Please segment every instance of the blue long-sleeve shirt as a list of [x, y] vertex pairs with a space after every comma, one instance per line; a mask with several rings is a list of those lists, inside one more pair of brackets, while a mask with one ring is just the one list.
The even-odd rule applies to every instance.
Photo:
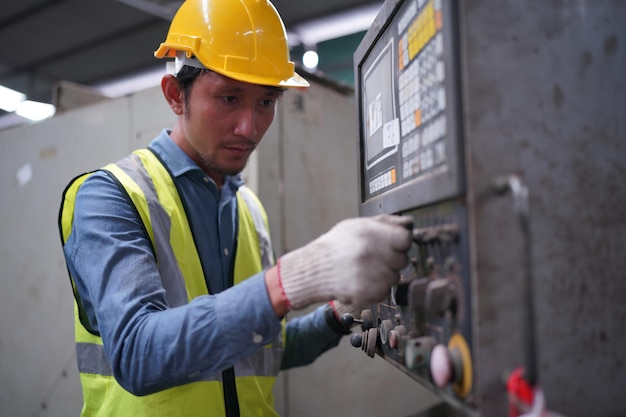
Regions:
[[[199, 380], [229, 367], [277, 337], [281, 330], [281, 322], [272, 308], [265, 284], [264, 271], [233, 287], [227, 288], [233, 272], [237, 215], [236, 191], [243, 182], [239, 176], [227, 177], [221, 190], [169, 137], [165, 130], [149, 145], [170, 169], [185, 204], [211, 295], [197, 297], [185, 306], [169, 308], [150, 244], [133, 210], [117, 186], [106, 173], [96, 172], [85, 181], [77, 194], [72, 232], [64, 247], [65, 257], [91, 328], [102, 335], [105, 352], [117, 381], [131, 392], [141, 395]], [[321, 306], [310, 314], [290, 320], [287, 325], [285, 352], [281, 369], [308, 364], [326, 350], [337, 345], [341, 336], [327, 325], [324, 310], [328, 306]]]

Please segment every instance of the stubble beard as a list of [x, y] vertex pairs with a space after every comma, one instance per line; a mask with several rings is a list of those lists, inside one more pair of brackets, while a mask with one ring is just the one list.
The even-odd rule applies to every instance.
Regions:
[[211, 155], [199, 155], [203, 169], [209, 172], [212, 172], [221, 176], [234, 176], [242, 172], [246, 166], [250, 155], [245, 159], [240, 167], [229, 167], [219, 163], [216, 157]]

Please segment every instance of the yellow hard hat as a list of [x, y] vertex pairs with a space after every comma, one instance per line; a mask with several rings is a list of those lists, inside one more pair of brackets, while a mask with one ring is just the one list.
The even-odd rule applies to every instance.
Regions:
[[255, 84], [283, 87], [308, 87], [309, 83], [296, 72], [294, 63], [289, 60], [289, 49], [285, 28], [277, 11], [269, 0], [186, 0], [181, 6], [172, 20], [166, 39], [153, 54], [158, 58], [174, 58], [182, 52], [189, 59], [196, 58], [204, 67], [233, 79]]

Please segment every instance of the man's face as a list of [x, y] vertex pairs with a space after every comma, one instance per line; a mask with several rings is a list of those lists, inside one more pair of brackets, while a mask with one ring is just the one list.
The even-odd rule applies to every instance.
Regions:
[[237, 81], [213, 72], [207, 72], [194, 81], [188, 99], [184, 105], [182, 114], [172, 134], [174, 141], [221, 187], [224, 175], [235, 175], [243, 170], [251, 153], [261, 140], [274, 118], [276, 103], [282, 93], [278, 89]]

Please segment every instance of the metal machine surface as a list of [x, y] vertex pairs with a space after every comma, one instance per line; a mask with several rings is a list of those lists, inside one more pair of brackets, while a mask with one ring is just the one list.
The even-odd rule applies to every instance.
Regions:
[[505, 381], [514, 369], [523, 368], [528, 381], [545, 392], [548, 409], [567, 416], [626, 416], [626, 397], [619, 392], [626, 384], [626, 279], [626, 251], [621, 243], [626, 229], [626, 189], [623, 178], [626, 164], [626, 10], [618, 0], [525, 3], [512, 0], [387, 0], [354, 55], [359, 133], [360, 214], [366, 216], [382, 213], [410, 214], [415, 219], [410, 265], [401, 272], [401, 282], [382, 303], [369, 306], [362, 314], [363, 331], [352, 338], [369, 356], [380, 356], [443, 397], [450, 406], [466, 415], [503, 416], [510, 407]]

